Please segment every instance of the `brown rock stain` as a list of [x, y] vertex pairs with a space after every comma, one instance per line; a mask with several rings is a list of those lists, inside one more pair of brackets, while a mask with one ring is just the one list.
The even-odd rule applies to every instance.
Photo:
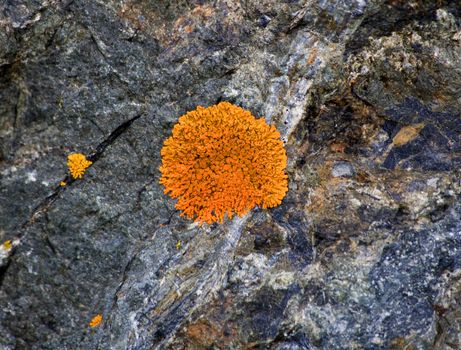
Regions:
[[168, 15], [159, 12], [158, 8], [145, 4], [139, 3], [135, 1], [128, 1], [120, 6], [117, 12], [117, 16], [128, 22], [137, 31], [143, 32], [159, 40], [162, 45], [168, 46], [180, 39], [184, 38], [185, 34], [189, 34], [193, 32], [198, 23], [203, 24], [204, 21], [209, 21], [213, 19], [215, 14], [214, 8], [210, 5], [202, 5], [194, 7], [192, 10], [187, 10], [182, 13], [178, 13], [175, 18], [169, 18]]
[[413, 350], [415, 349], [413, 345], [409, 344], [409, 343], [405, 338], [399, 337], [395, 337], [391, 342], [392, 349], [399, 350]]
[[134, 26], [136, 30], [145, 31], [147, 23], [142, 19], [144, 18], [142, 10], [134, 4], [130, 2], [124, 3], [117, 13], [117, 16], [129, 22]]
[[191, 12], [192, 15], [195, 16], [206, 17], [204, 18], [210, 17], [214, 14], [214, 10], [212, 6], [208, 5], [198, 5], [200, 6], [196, 6]]
[[216, 327], [215, 327], [208, 322], [203, 320], [189, 326], [186, 332], [189, 337], [193, 340], [205, 346], [211, 346], [216, 338], [220, 335]]
[[318, 176], [321, 180], [318, 186], [314, 188], [314, 190], [310, 198], [311, 200], [311, 204], [305, 207], [305, 210], [311, 213], [321, 213], [325, 211], [328, 206], [332, 206], [330, 202], [332, 198], [330, 193], [333, 193], [335, 188], [342, 183], [349, 181], [349, 180], [340, 177], [336, 178], [332, 177], [331, 173], [333, 165], [333, 161], [326, 161], [323, 165], [318, 168], [317, 171]]
[[311, 52], [308, 58], [307, 63], [308, 65], [312, 65], [315, 61], [316, 60], [318, 51], [317, 48], [314, 47]]
[[325, 205], [325, 195], [326, 191], [324, 187], [320, 186], [319, 187], [315, 189], [312, 195], [311, 200], [311, 204], [307, 206], [305, 208], [307, 212], [321, 212]]
[[415, 124], [406, 126], [404, 127], [394, 136], [393, 141], [393, 145], [398, 147], [403, 145], [413, 140], [419, 135], [420, 131], [424, 128], [425, 124], [423, 123], [418, 123], [420, 124]]
[[345, 153], [346, 145], [344, 143], [340, 142], [335, 142], [330, 145], [330, 148], [332, 152], [341, 153]]
[[169, 293], [159, 302], [157, 306], [151, 313], [156, 316], [160, 314], [166, 310], [179, 298], [179, 293], [175, 290], [174, 290]]
[[189, 339], [194, 343], [195, 347], [191, 348], [208, 348], [214, 345], [222, 348], [231, 343], [237, 338], [237, 331], [234, 327], [229, 328], [227, 323], [224, 323], [224, 328], [222, 324], [209, 322], [208, 320], [198, 320], [197, 322], [192, 324], [187, 327], [186, 332]]
[[217, 348], [221, 349], [228, 348], [242, 348], [239, 337], [238, 324], [228, 317], [231, 316], [225, 311], [232, 310], [234, 301], [231, 297], [217, 298], [209, 304], [208, 311], [204, 316], [186, 325], [181, 331], [181, 339], [187, 339], [184, 349], [204, 349]]

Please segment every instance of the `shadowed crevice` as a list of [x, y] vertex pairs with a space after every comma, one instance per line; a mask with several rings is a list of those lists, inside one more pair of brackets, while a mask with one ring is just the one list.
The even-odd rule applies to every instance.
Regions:
[[[111, 132], [109, 136], [97, 146], [95, 150], [87, 157], [93, 164], [99, 160], [107, 148], [115, 142], [132, 124], [136, 120], [143, 116], [140, 114], [124, 122], [118, 126], [115, 130]], [[18, 236], [21, 240], [25, 235], [25, 229], [32, 225], [41, 214], [46, 213], [49, 208], [56, 200], [61, 192], [65, 190], [65, 187], [57, 186], [52, 193], [40, 202], [34, 209], [27, 220], [21, 225], [21, 231]], [[63, 181], [68, 185], [72, 184], [75, 180], [69, 175], [67, 175]]]

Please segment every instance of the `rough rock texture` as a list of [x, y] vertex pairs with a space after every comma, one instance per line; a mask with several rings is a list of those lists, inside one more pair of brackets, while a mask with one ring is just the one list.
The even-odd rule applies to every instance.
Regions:
[[[0, 247], [0, 349], [16, 349], [441, 349], [461, 349], [461, 88], [461, 5], [459, 1], [339, 0], [181, 0], [141, 1], [37, 0], [5, 1], [0, 6], [0, 241], [13, 240], [13, 248]], [[181, 218], [159, 184], [159, 150], [179, 115], [200, 105], [207, 106], [223, 100], [231, 101], [274, 123], [283, 134], [289, 158], [289, 191], [281, 206], [270, 210], [254, 209], [249, 215], [221, 224], [199, 226]], [[94, 162], [82, 180], [71, 181], [67, 174], [66, 157], [71, 152], [83, 152]], [[92, 329], [87, 324], [96, 313], [104, 315], [101, 326]], [[64, 188], [58, 185], [65, 177], [69, 183]]]

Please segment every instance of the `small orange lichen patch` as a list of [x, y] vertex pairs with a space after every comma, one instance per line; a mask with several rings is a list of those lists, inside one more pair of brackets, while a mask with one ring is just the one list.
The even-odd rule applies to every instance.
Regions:
[[425, 124], [421, 123], [417, 124], [411, 125], [406, 126], [399, 130], [399, 132], [394, 136], [393, 141], [393, 145], [396, 146], [401, 146], [411, 141], [417, 137], [422, 129], [424, 128]]
[[74, 179], [81, 178], [83, 177], [83, 175], [88, 167], [92, 164], [92, 162], [87, 160], [85, 156], [85, 155], [78, 153], [73, 153], [75, 154], [70, 154], [68, 157], [67, 163], [69, 170], [71, 174]]
[[90, 320], [89, 326], [93, 328], [96, 327], [97, 327], [101, 324], [103, 319], [101, 314], [97, 314], [99, 315], [94, 316], [91, 321]]
[[65, 181], [61, 181], [60, 184], [61, 188], [62, 187], [66, 186], [66, 182]]
[[279, 133], [274, 126], [268, 125], [264, 119], [257, 119], [248, 111], [227, 102], [223, 102], [207, 108], [198, 107], [179, 118], [179, 122], [174, 126], [172, 136], [166, 140], [161, 151], [162, 161], [160, 183], [165, 186], [165, 193], [178, 200], [176, 208], [182, 211], [181, 215], [194, 219], [199, 222], [211, 223], [216, 221], [223, 222], [225, 214], [231, 219], [235, 213], [242, 216], [257, 205], [263, 208], [273, 207], [280, 204], [288, 189], [288, 180], [285, 172], [287, 157]]

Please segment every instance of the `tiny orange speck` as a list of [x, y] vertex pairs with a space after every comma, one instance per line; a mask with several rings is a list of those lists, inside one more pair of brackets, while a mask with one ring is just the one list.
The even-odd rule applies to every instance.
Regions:
[[66, 182], [65, 181], [61, 181], [60, 184], [60, 186], [64, 187], [65, 185], [66, 187]]
[[4, 249], [6, 250], [10, 250], [12, 248], [12, 244], [11, 240], [8, 240], [4, 242], [3, 245]]
[[91, 321], [90, 320], [89, 326], [93, 328], [96, 327], [97, 327], [101, 324], [103, 319], [101, 314], [97, 314], [99, 315], [94, 316]]

